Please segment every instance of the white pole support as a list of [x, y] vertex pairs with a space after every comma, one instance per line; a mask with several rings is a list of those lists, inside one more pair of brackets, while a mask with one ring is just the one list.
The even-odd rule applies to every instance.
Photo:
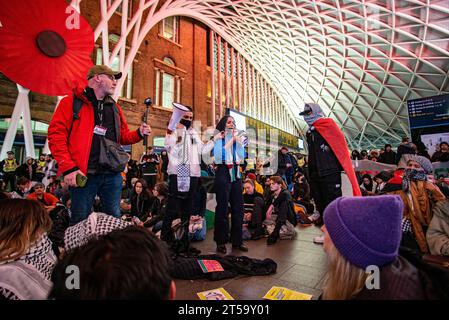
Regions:
[[10, 125], [7, 131], [2, 148], [0, 154], [0, 159], [6, 159], [6, 153], [11, 150], [14, 142], [17, 131], [18, 124], [22, 116], [24, 110], [27, 105], [29, 109], [29, 103], [28, 98], [29, 90], [24, 88], [19, 85], [17, 85], [19, 93], [17, 98], [11, 119]]

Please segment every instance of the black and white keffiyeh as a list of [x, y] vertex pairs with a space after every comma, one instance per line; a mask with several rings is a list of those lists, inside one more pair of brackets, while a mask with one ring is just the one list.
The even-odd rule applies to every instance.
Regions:
[[73, 226], [68, 228], [65, 233], [64, 239], [65, 247], [65, 251], [69, 251], [86, 244], [92, 239], [96, 239], [107, 234], [116, 229], [122, 229], [130, 225], [130, 223], [103, 213], [93, 212], [88, 218]]

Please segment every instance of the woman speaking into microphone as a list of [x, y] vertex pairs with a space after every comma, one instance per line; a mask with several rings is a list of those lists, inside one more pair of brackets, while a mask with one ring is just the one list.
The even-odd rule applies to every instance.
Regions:
[[[228, 115], [221, 118], [215, 129], [222, 133], [222, 138], [215, 141], [213, 152], [214, 154], [214, 160], [217, 166], [215, 177], [215, 185], [217, 206], [215, 212], [215, 218], [214, 239], [217, 245], [217, 252], [227, 254], [226, 243], [230, 241], [234, 249], [247, 252], [248, 248], [243, 244], [242, 235], [243, 211], [242, 176], [238, 165], [243, 164], [245, 153], [243, 143], [243, 137], [239, 136], [239, 132], [235, 126], [235, 119]], [[231, 211], [231, 233], [229, 238], [228, 204], [230, 205]]]

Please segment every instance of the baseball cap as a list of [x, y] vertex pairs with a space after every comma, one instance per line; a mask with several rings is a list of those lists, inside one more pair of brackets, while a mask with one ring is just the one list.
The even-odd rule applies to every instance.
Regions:
[[306, 115], [312, 112], [312, 110], [311, 106], [310, 106], [307, 104], [306, 104], [303, 111], [298, 114], [302, 116], [305, 115]]
[[96, 75], [104, 74], [114, 76], [115, 79], [117, 80], [121, 78], [122, 74], [122, 73], [118, 71], [114, 71], [109, 67], [105, 65], [96, 65], [92, 67], [91, 68], [88, 73], [87, 78], [88, 79], [89, 79]]

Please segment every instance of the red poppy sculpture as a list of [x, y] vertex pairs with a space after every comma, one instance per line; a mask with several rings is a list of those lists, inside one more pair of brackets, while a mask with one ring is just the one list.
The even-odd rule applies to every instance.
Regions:
[[63, 0], [0, 0], [0, 71], [13, 81], [33, 91], [49, 95], [64, 95], [70, 93], [73, 87], [86, 84], [86, 76], [89, 69], [93, 64], [90, 56], [94, 46], [94, 34], [90, 26], [85, 19]]

